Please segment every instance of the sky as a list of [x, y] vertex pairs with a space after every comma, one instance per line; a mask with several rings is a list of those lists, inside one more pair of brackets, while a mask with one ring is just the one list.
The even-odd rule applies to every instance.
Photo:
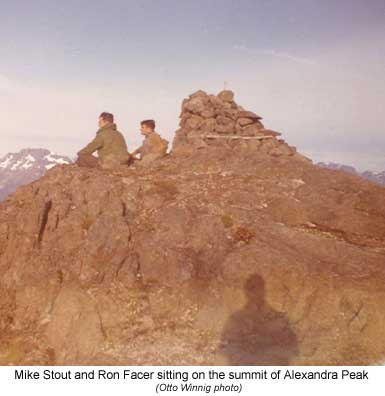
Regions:
[[139, 121], [143, 119], [155, 118], [158, 132], [171, 141], [177, 128], [181, 101], [199, 88], [209, 93], [217, 93], [223, 89], [225, 80], [228, 88], [234, 91], [237, 103], [262, 116], [266, 127], [281, 132], [285, 140], [315, 161], [338, 162], [354, 166], [360, 170], [385, 170], [385, 0], [136, 0], [62, 0], [0, 0], [0, 156], [28, 147], [42, 147], [72, 157], [95, 136], [98, 115], [104, 110], [114, 113], [118, 127], [124, 134], [131, 150], [140, 145]]

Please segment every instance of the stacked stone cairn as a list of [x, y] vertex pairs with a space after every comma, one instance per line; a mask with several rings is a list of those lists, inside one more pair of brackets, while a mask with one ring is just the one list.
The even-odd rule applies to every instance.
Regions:
[[252, 148], [264, 153], [274, 156], [291, 156], [297, 153], [295, 147], [290, 146], [282, 139], [277, 138], [282, 134], [265, 128], [261, 121], [262, 117], [236, 104], [233, 91], [223, 90], [217, 95], [210, 95], [200, 90], [183, 100], [180, 118], [180, 128], [176, 131], [173, 143], [173, 152], [177, 153], [199, 149], [214, 145], [235, 148]]

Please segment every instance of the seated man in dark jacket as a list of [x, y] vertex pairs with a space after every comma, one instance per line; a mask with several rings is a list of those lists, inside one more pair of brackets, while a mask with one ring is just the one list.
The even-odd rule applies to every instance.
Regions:
[[[78, 152], [78, 158], [77, 163], [79, 166], [94, 167], [101, 167], [107, 169], [111, 169], [128, 164], [131, 156], [128, 152], [126, 143], [124, 137], [121, 132], [118, 131], [114, 122], [114, 117], [112, 113], [103, 112], [99, 117], [99, 128], [93, 141], [84, 148]], [[92, 155], [96, 150], [98, 154], [98, 159]]]

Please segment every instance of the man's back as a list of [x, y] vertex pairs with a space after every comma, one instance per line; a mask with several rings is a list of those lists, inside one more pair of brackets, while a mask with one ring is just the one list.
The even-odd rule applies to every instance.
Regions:
[[103, 140], [103, 145], [98, 152], [99, 157], [102, 158], [112, 154], [124, 160], [128, 160], [128, 154], [127, 145], [123, 136], [122, 133], [117, 130], [115, 124], [113, 124], [109, 127], [100, 129], [98, 133], [100, 134]]
[[111, 164], [119, 165], [120, 164], [127, 164], [130, 156], [128, 152], [126, 143], [123, 134], [116, 129], [116, 124], [110, 123], [99, 129], [94, 140], [77, 154], [80, 156], [83, 155], [89, 155], [96, 151], [97, 151], [100, 162], [102, 166], [111, 167]]
[[143, 158], [149, 155], [155, 155], [161, 157], [165, 155], [166, 155], [167, 151], [168, 143], [166, 140], [161, 138], [159, 134], [155, 132], [152, 132], [148, 135], [147, 135], [140, 150], [141, 158]]

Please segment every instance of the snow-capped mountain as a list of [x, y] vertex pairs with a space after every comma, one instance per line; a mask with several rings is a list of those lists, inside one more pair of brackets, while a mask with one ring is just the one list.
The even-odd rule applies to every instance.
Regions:
[[377, 172], [366, 171], [362, 173], [360, 175], [366, 179], [385, 185], [385, 171]]
[[326, 168], [340, 170], [360, 176], [366, 179], [379, 184], [385, 185], [385, 171], [378, 172], [368, 171], [361, 172], [357, 171], [354, 167], [341, 164], [337, 163], [326, 163], [320, 162], [316, 165]]
[[21, 150], [17, 153], [10, 153], [0, 159], [0, 201], [15, 190], [20, 185], [29, 183], [43, 176], [46, 171], [59, 164], [68, 164], [72, 162], [70, 158], [68, 157], [56, 154], [46, 149], [34, 149], [29, 148]]

